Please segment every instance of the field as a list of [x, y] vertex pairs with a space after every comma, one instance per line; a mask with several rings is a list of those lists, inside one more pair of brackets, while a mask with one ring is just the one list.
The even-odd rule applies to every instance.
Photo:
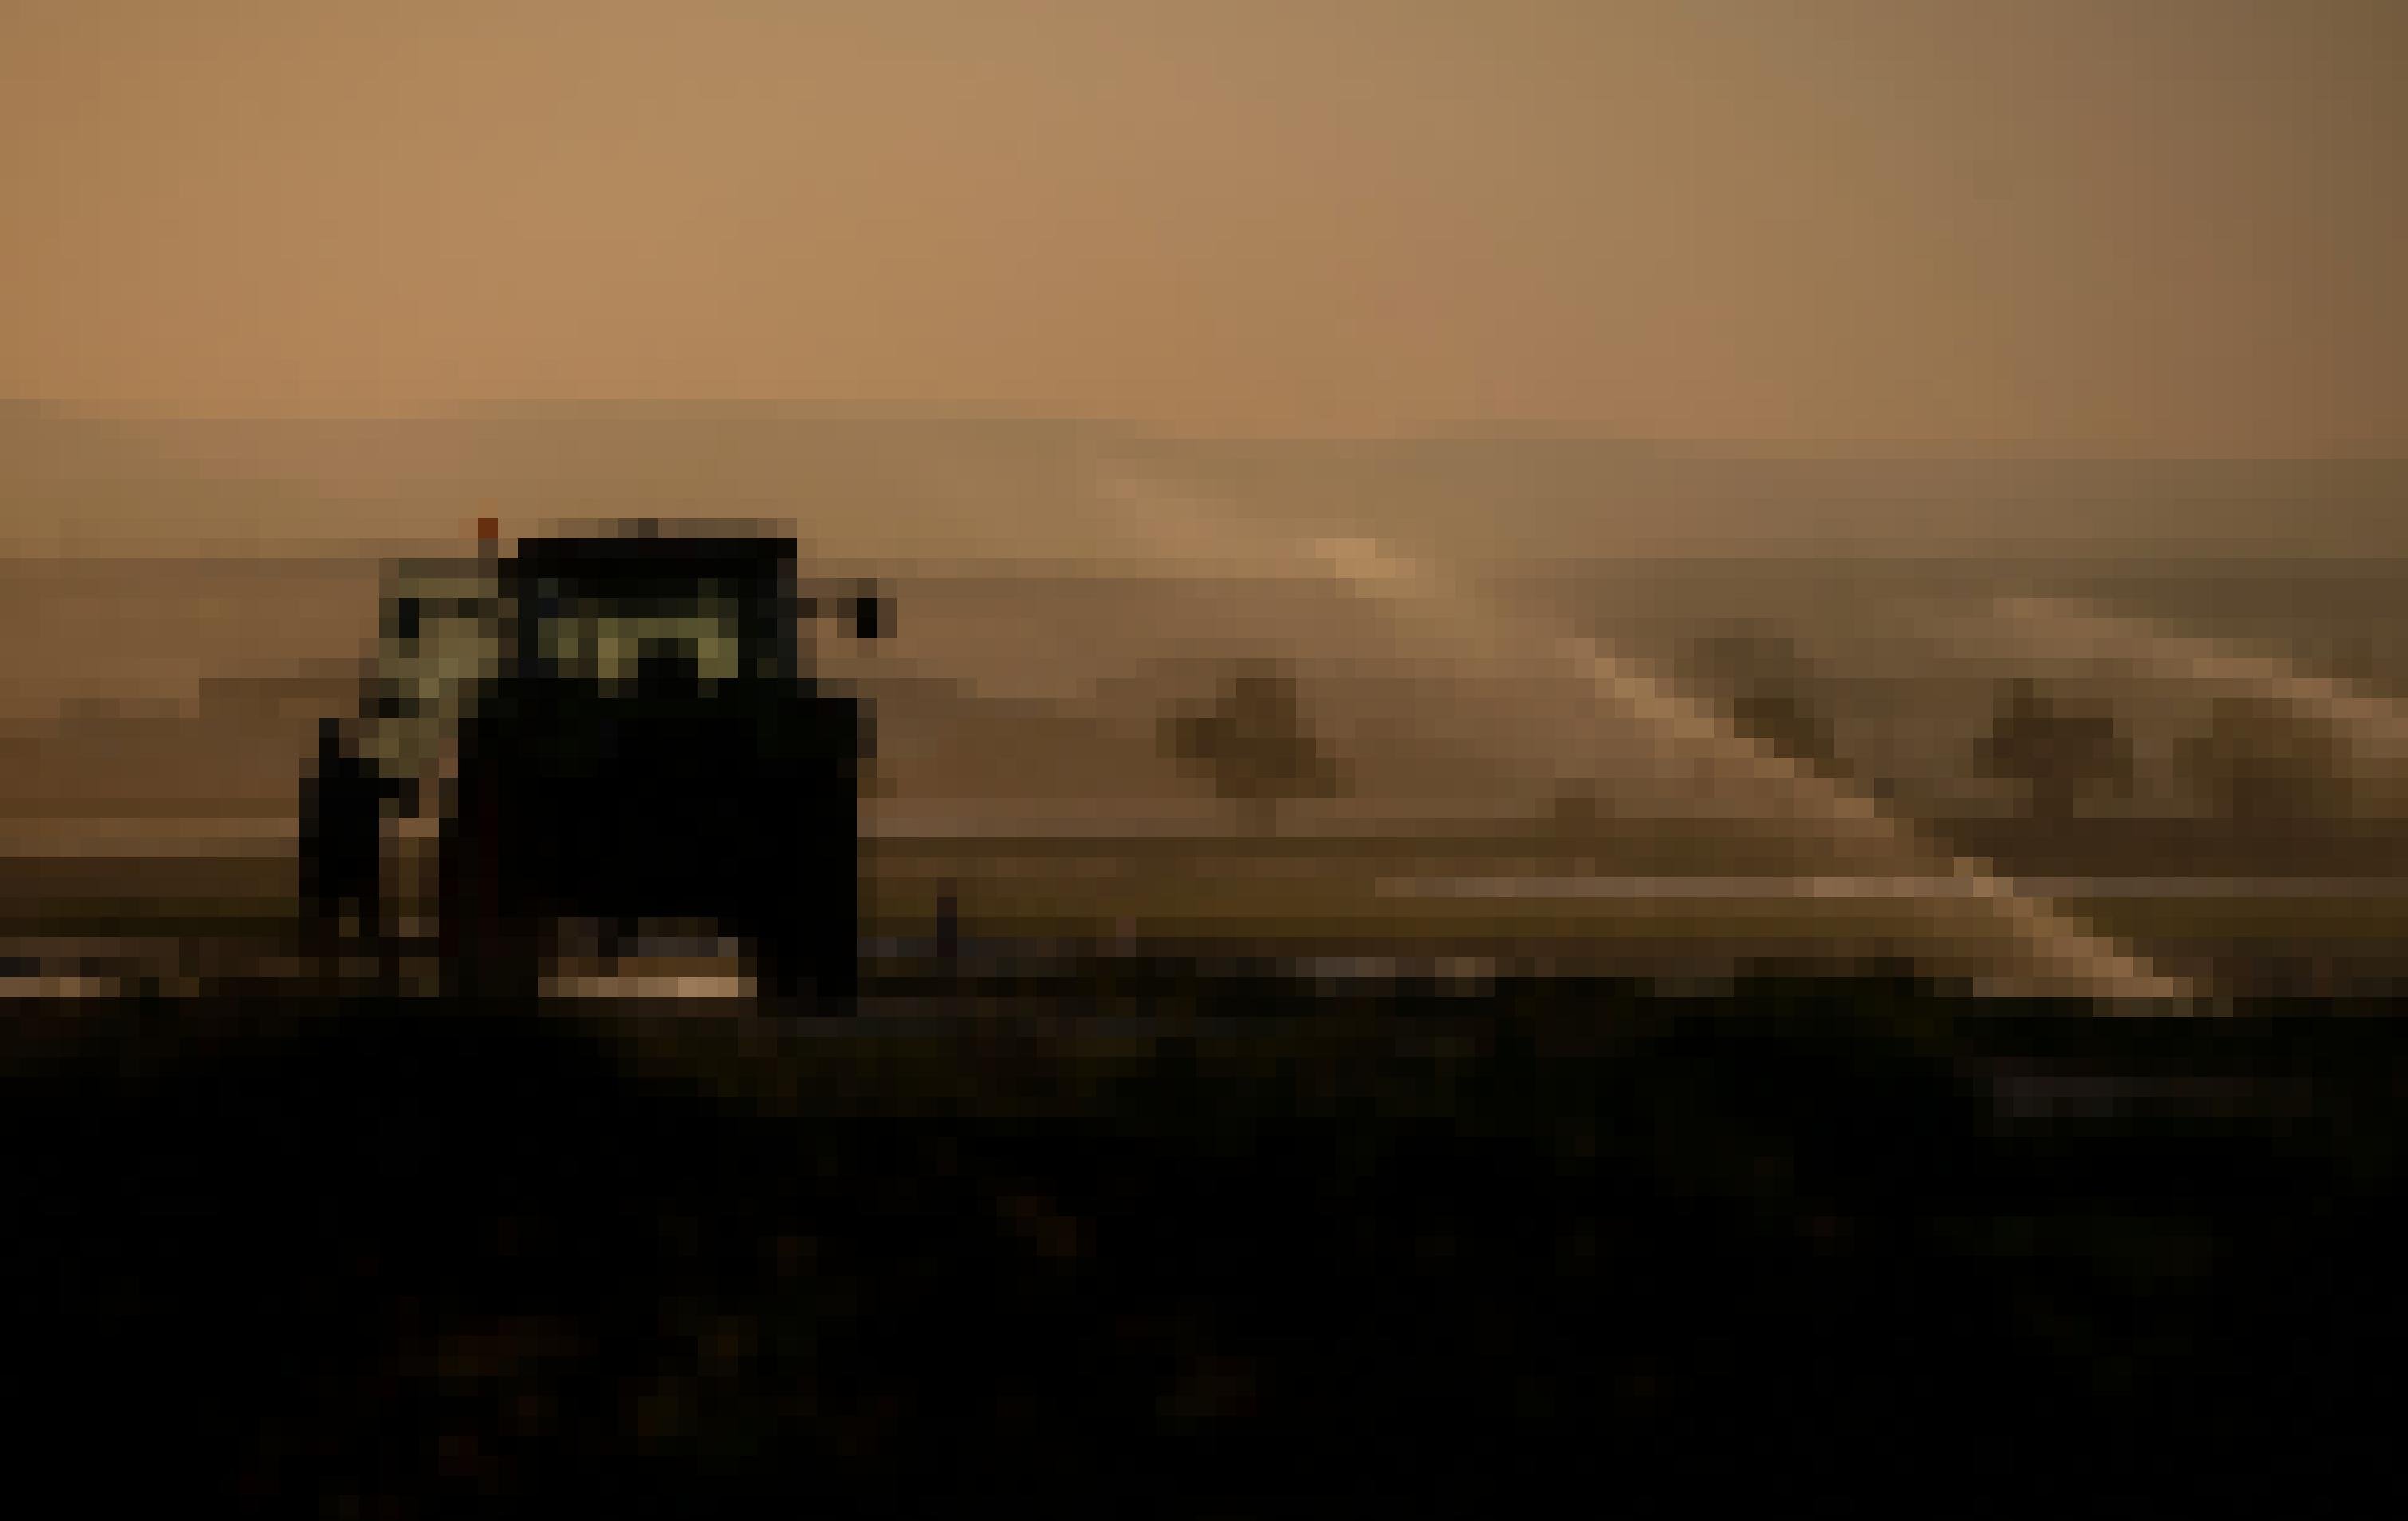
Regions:
[[[1588, 989], [1584, 1012], [1514, 999], [1147, 1027], [936, 1010], [918, 1022], [782, 1031], [631, 1009], [528, 1019], [500, 1011], [174, 1005], [21, 1009], [7, 1059], [15, 1367], [45, 1397], [18, 1433], [94, 1495], [161, 1482], [297, 1514], [451, 1514], [480, 1500], [613, 1504], [656, 1496], [823, 1498], [899, 1484], [970, 1494], [1039, 1485], [1163, 1497], [1749, 1490], [1767, 1473], [1831, 1493], [1927, 1495], [1976, 1475], [1986, 1498], [2039, 1502], [2079, 1484], [2188, 1496], [2388, 1471], [2378, 1388], [2408, 1342], [2396, 1304], [2401, 1050], [2387, 1021], [2041, 1022], [1953, 1009], [1916, 1037], [1868, 1035], [1864, 1013], [1929, 994], [1825, 985], [1706, 1003]], [[129, 1468], [64, 1438], [139, 1431], [145, 1461]]]

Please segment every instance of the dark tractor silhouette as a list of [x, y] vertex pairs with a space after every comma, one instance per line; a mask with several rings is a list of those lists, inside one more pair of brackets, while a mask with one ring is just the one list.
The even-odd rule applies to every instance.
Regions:
[[[858, 698], [828, 691], [801, 668], [797, 618], [824, 611], [849, 614], [865, 638], [882, 634], [883, 600], [872, 594], [804, 598], [793, 539], [634, 538], [528, 539], [512, 558], [487, 561], [488, 598], [477, 604], [492, 658], [450, 722], [457, 761], [437, 828], [436, 921], [446, 994], [475, 998], [531, 998], [562, 920], [705, 920], [745, 944], [761, 996], [787, 1007], [848, 1008], [857, 984], [860, 767], [871, 751], [867, 711]], [[389, 611], [388, 626], [414, 645], [423, 613], [408, 602]], [[387, 694], [378, 701], [399, 711], [410, 699]], [[322, 838], [353, 839], [358, 830], [327, 827]]]

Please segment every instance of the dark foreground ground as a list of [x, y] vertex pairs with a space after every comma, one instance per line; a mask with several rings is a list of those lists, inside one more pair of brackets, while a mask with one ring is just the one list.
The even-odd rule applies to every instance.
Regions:
[[721, 1021], [396, 1007], [34, 1006], [10, 1014], [5, 1080], [7, 1337], [21, 1483], [64, 1477], [80, 1494], [228, 1495], [305, 1514], [452, 1514], [482, 1499], [580, 1501], [600, 1515], [697, 1497], [1104, 1488], [1140, 1499], [1341, 1491], [1414, 1497], [1562, 1494], [1584, 1508], [1675, 1486], [1770, 1499], [1875, 1488], [1966, 1503], [2344, 1492], [2386, 1471], [2408, 1320], [2400, 1209], [2408, 1040], [2382, 1010], [2133, 1021], [1976, 1012], [1862, 988], [1807, 1002], [1763, 988], [1713, 1002], [1598, 996], [1311, 1015], [1240, 999], [1206, 1026], [929, 1018], [783, 1033]]

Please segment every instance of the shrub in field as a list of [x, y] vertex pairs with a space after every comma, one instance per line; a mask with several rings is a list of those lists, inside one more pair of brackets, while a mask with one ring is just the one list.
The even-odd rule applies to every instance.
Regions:
[[1220, 796], [1238, 805], [1254, 832], [1268, 835], [1275, 828], [1281, 805], [1293, 799], [1336, 796], [1345, 785], [1345, 770], [1306, 724], [1294, 674], [1277, 662], [1254, 661], [1240, 664], [1228, 673], [1215, 700], [1200, 710], [1171, 714], [1163, 722], [1163, 748], [1177, 763], [1204, 774]]

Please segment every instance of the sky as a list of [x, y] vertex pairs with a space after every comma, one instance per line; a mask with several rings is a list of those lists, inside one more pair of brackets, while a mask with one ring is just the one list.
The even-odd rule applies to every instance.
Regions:
[[2112, 452], [2311, 455], [2408, 451], [2408, 7], [2391, 0], [421, 0], [405, 7], [322, 0], [0, 0], [0, 395], [196, 413], [388, 415], [491, 400], [728, 398], [963, 405], [1217, 433], [1341, 434], [1538, 421], [1619, 437], [1792, 442], [1989, 441]]

